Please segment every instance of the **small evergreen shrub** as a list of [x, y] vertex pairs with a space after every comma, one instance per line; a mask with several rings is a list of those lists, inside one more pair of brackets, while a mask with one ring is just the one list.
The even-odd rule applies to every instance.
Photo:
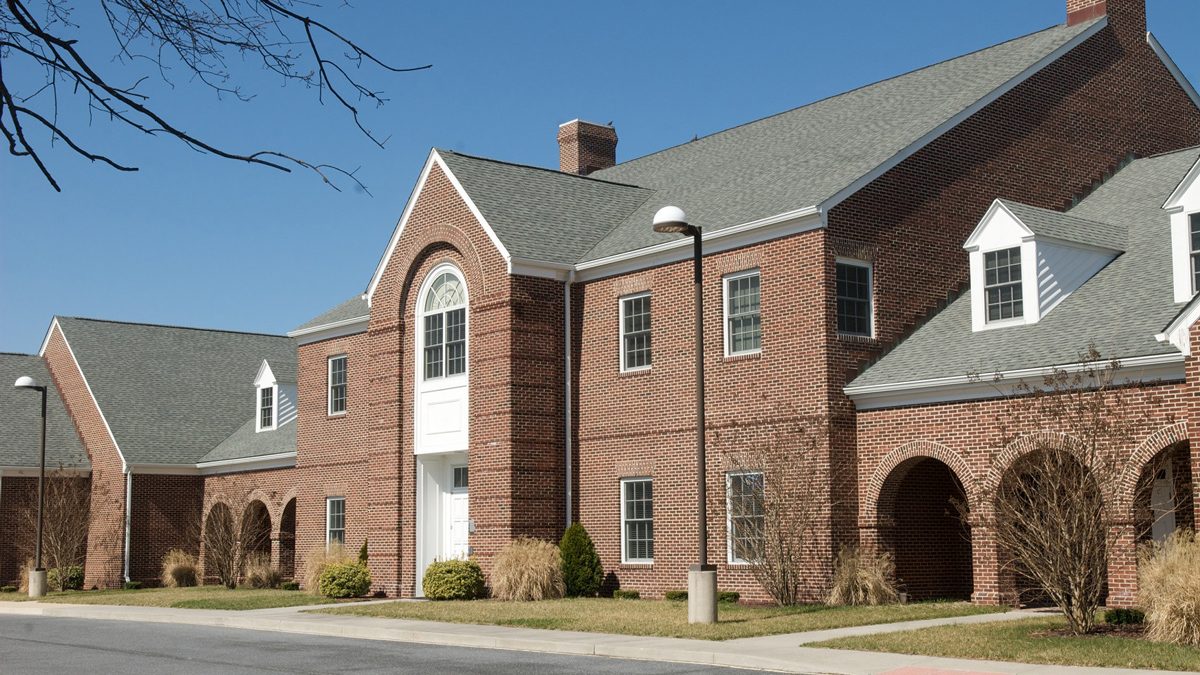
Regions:
[[319, 583], [319, 590], [322, 595], [332, 598], [348, 598], [361, 597], [370, 590], [371, 578], [368, 568], [355, 562], [337, 562], [327, 564], [320, 576]]
[[280, 589], [287, 591], [296, 591], [300, 590], [300, 584], [293, 580], [288, 580], [290, 581], [285, 581], [280, 584]]
[[84, 581], [84, 570], [82, 566], [76, 565], [73, 565], [62, 568], [57, 568], [49, 570], [47, 575], [48, 579], [48, 587], [64, 591], [69, 590], [82, 590]]
[[368, 541], [365, 539], [358, 553], [358, 559], [360, 563], [365, 566], [368, 562]]
[[836, 561], [831, 591], [828, 602], [831, 605], [879, 605], [899, 602], [899, 595], [895, 586], [895, 567], [893, 557], [887, 553], [877, 554], [855, 547], [841, 549]]
[[327, 547], [323, 546], [312, 549], [305, 558], [304, 571], [302, 582], [302, 588], [309, 593], [319, 594], [320, 579], [326, 565], [333, 563], [349, 563], [355, 561], [340, 544], [332, 544]]
[[514, 601], [531, 601], [564, 597], [565, 591], [559, 547], [545, 541], [526, 537], [519, 537], [508, 543], [495, 557], [491, 577], [492, 596], [498, 599]]
[[428, 566], [424, 574], [422, 586], [425, 597], [431, 600], [471, 600], [484, 597], [486, 588], [484, 575], [478, 563], [474, 559], [435, 561]]
[[249, 587], [258, 589], [277, 588], [282, 581], [282, 572], [271, 565], [269, 554], [259, 552], [249, 555], [245, 563], [244, 582]]
[[593, 542], [585, 528], [579, 523], [574, 523], [566, 529], [559, 545], [561, 558], [562, 574], [567, 597], [593, 597], [597, 595], [603, 581], [603, 568]]
[[636, 590], [631, 590], [617, 589], [613, 591], [613, 598], [620, 600], [636, 600], [640, 599], [640, 593]]
[[143, 588], [143, 583], [140, 581], [127, 581], [122, 585], [123, 590], [139, 590]]
[[4, 586], [0, 586], [0, 593], [13, 593], [17, 592], [17, 587], [10, 585], [6, 585]]
[[1145, 613], [1137, 609], [1117, 608], [1106, 610], [1104, 617], [1105, 622], [1112, 625], [1142, 625], [1145, 621]]
[[718, 591], [717, 596], [718, 602], [725, 603], [737, 603], [740, 599], [740, 593], [735, 591]]
[[197, 586], [199, 582], [199, 573], [196, 558], [192, 554], [180, 549], [171, 549], [164, 556], [161, 563], [160, 579], [163, 586], [170, 588], [190, 587]]
[[664, 593], [664, 599], [672, 601], [684, 601], [688, 599], [688, 591], [684, 590], [669, 590]]
[[1138, 567], [1139, 589], [1139, 604], [1145, 612], [1146, 637], [1154, 641], [1188, 645], [1200, 645], [1200, 537], [1190, 531], [1179, 529], [1159, 545], [1151, 545], [1143, 549]]

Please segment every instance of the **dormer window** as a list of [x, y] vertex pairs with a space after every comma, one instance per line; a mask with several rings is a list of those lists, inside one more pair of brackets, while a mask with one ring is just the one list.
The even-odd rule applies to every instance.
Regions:
[[1189, 215], [1190, 221], [1190, 250], [1192, 281], [1193, 281], [1192, 290], [1193, 294], [1200, 290], [1200, 213], [1194, 213]]
[[984, 256], [985, 260], [985, 287], [987, 303], [987, 320], [990, 322], [1023, 318], [1023, 300], [1020, 246], [1002, 250], [986, 252]]
[[274, 398], [275, 387], [265, 387], [260, 390], [259, 419], [259, 426], [260, 430], [273, 428], [275, 419], [275, 403]]

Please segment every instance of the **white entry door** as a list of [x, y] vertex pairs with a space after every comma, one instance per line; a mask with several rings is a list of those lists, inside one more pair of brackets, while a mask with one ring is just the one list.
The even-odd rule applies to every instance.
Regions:
[[456, 465], [451, 467], [451, 481], [449, 517], [449, 529], [447, 558], [462, 559], [469, 557], [469, 516], [468, 467], [464, 465]]
[[1155, 541], [1162, 542], [1175, 530], [1175, 505], [1174, 484], [1172, 467], [1168, 464], [1165, 468], [1159, 470], [1152, 488], [1151, 499], [1151, 507], [1153, 519], [1152, 528], [1152, 536]]

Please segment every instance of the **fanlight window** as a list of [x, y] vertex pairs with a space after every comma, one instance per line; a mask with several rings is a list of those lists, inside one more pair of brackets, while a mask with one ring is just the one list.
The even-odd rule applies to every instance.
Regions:
[[423, 335], [424, 339], [424, 376], [426, 380], [462, 374], [466, 372], [466, 322], [465, 291], [461, 280], [452, 272], [444, 272], [436, 277], [427, 292], [424, 305]]

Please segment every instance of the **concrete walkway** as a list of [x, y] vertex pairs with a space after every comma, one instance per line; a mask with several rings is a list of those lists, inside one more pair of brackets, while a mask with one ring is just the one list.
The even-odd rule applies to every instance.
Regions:
[[351, 616], [305, 613], [303, 607], [240, 611], [14, 602], [0, 602], [0, 614], [6, 614], [200, 625], [364, 639], [565, 654], [592, 655], [746, 668], [794, 673], [832, 673], [850, 675], [896, 675], [1035, 674], [1039, 675], [1144, 674], [1150, 671], [1050, 666], [811, 648], [802, 644], [846, 636], [898, 631], [937, 625], [1013, 620], [1037, 615], [1029, 612], [981, 615], [722, 641], [646, 637]]

